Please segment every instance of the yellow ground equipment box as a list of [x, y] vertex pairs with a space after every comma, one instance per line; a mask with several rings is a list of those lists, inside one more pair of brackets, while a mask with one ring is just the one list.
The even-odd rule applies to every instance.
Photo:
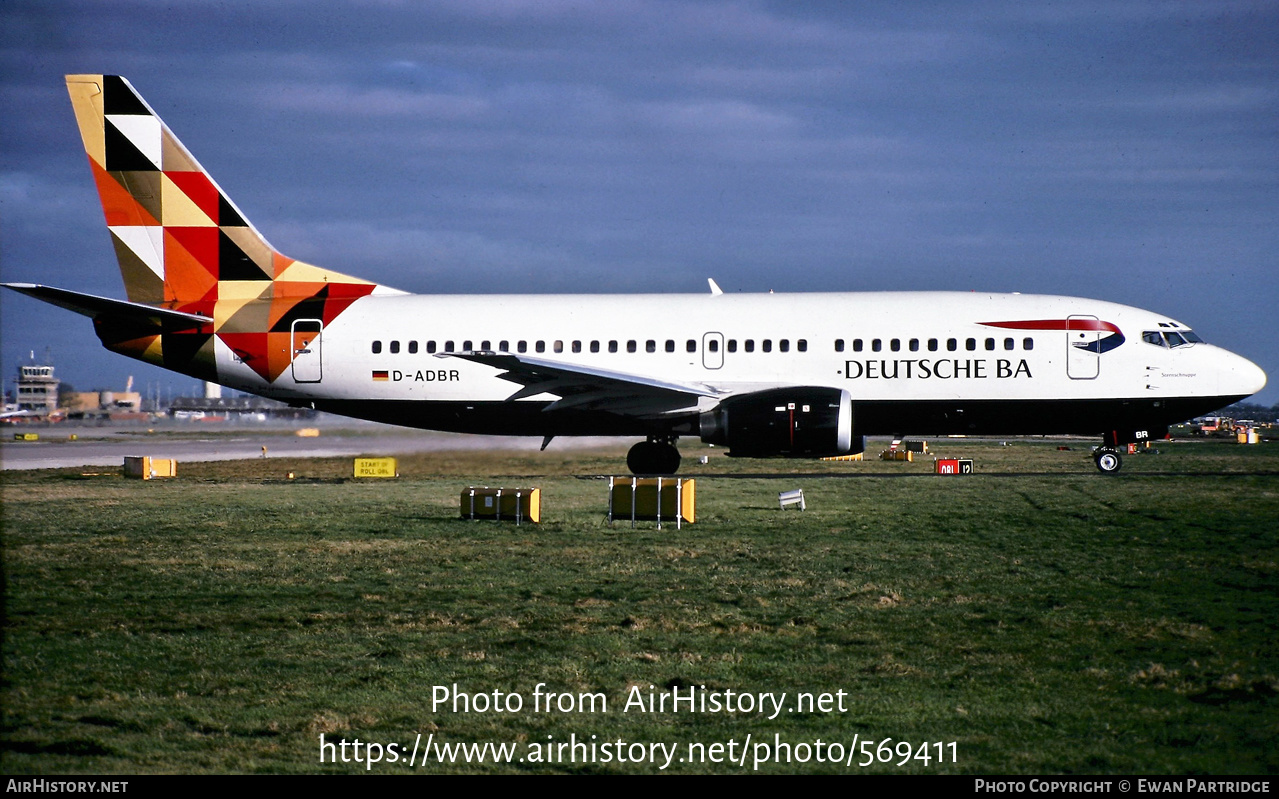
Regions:
[[881, 452], [880, 459], [884, 461], [904, 461], [913, 462], [913, 453], [908, 450], [899, 449], [895, 450], [891, 449]]
[[462, 518], [473, 519], [486, 519], [515, 521], [517, 525], [525, 521], [540, 523], [540, 488], [508, 488], [470, 487], [461, 491], [460, 508]]
[[397, 462], [395, 458], [355, 458], [354, 463], [354, 478], [398, 478]]
[[679, 528], [684, 522], [695, 523], [695, 479], [661, 478], [610, 477], [609, 524], [616, 518], [630, 518], [633, 527], [637, 519], [651, 519], [657, 521], [659, 530], [663, 520], [674, 520]]
[[14, 441], [35, 441], [39, 440], [39, 435], [36, 433], [14, 433]]
[[150, 479], [176, 477], [176, 460], [170, 459], [160, 459], [147, 456], [125, 456], [124, 461], [124, 475], [131, 478]]

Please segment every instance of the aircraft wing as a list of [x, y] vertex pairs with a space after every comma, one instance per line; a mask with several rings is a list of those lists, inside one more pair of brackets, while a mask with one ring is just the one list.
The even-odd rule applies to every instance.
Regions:
[[184, 312], [133, 302], [101, 297], [43, 285], [24, 283], [2, 283], [3, 286], [94, 319], [104, 316], [118, 317], [135, 319], [142, 318], [160, 322], [176, 323], [187, 326], [197, 326], [213, 323], [213, 319], [204, 315]]
[[498, 377], [523, 386], [506, 399], [512, 401], [545, 393], [560, 397], [543, 410], [551, 411], [570, 407], [639, 416], [657, 415], [694, 406], [700, 397], [718, 397], [727, 393], [705, 385], [674, 383], [637, 375], [570, 364], [515, 354], [471, 351], [465, 352], [439, 353], [437, 357], [456, 357], [504, 370]]

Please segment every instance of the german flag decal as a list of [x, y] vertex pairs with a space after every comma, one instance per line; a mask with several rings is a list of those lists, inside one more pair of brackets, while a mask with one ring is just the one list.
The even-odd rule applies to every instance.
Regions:
[[372, 370], [372, 379], [375, 381], [385, 381], [389, 380], [389, 372], [385, 370]]

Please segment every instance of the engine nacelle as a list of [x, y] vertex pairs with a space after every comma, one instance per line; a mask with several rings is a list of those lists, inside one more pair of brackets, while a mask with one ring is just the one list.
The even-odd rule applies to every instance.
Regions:
[[849, 392], [841, 389], [820, 387], [791, 387], [763, 391], [730, 397], [699, 417], [700, 436], [703, 442], [730, 447], [730, 455], [748, 457], [820, 457], [856, 453], [864, 450], [864, 436], [854, 436], [853, 408]]

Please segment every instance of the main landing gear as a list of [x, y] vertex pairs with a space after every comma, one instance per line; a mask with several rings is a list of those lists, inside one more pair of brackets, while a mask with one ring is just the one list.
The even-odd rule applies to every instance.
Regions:
[[1093, 457], [1098, 470], [1103, 474], [1112, 475], [1118, 473], [1122, 466], [1122, 459], [1118, 450], [1108, 447], [1102, 447], [1095, 450]]
[[632, 473], [638, 475], [673, 475], [679, 468], [681, 457], [675, 445], [676, 437], [663, 438], [650, 437], [647, 441], [636, 443], [629, 451], [627, 457], [627, 466]]

